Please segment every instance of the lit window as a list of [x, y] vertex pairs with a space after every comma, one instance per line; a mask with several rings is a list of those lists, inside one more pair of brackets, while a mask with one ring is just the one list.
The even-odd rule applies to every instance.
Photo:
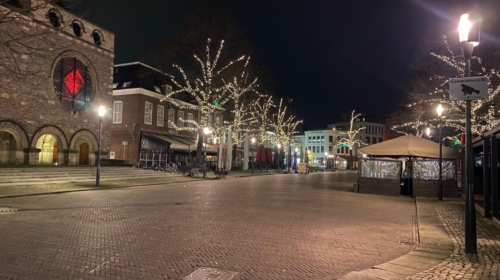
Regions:
[[321, 141], [323, 144], [325, 140], [324, 136], [321, 136]]
[[119, 83], [113, 83], [113, 89], [116, 89], [118, 87]]
[[123, 101], [114, 101], [113, 112], [113, 123], [122, 123]]
[[132, 82], [130, 81], [126, 82], [123, 83], [123, 88], [127, 88], [130, 87]]
[[168, 111], [168, 127], [172, 127], [171, 123], [170, 122], [176, 123], [175, 122], [175, 109], [171, 108], [169, 108]]
[[145, 104], [145, 108], [144, 123], [147, 124], [152, 124], [152, 118], [153, 104], [149, 102], [146, 101]]
[[193, 113], [188, 113], [188, 121], [189, 121], [187, 126], [191, 128], [195, 125], [192, 123], [193, 119]]
[[182, 111], [178, 111], [178, 115], [177, 124], [178, 127], [184, 127], [184, 112]]
[[164, 106], [160, 105], [158, 105], [157, 108], [157, 126], [162, 127], [164, 126]]
[[311, 143], [311, 137], [309, 135], [308, 139], [308, 143]]
[[157, 93], [161, 93], [161, 90], [158, 86], [154, 85], [153, 84], [154, 89]]
[[63, 105], [72, 110], [80, 110], [85, 108], [92, 101], [93, 87], [90, 70], [83, 62], [74, 57], [65, 57], [58, 61], [54, 69], [53, 78], [53, 84], [57, 96]]

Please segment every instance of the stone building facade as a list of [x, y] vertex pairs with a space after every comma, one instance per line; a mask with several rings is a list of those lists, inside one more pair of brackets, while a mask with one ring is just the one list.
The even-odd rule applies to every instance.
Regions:
[[[13, 7], [5, 5], [0, 7], [0, 13], [5, 15], [14, 9], [20, 13], [13, 13], [14, 20], [0, 22], [0, 77], [4, 80], [0, 84], [0, 164], [71, 164], [90, 165], [95, 164], [98, 147], [99, 123], [97, 108], [102, 105], [111, 112], [114, 46], [114, 34], [68, 12], [62, 7], [35, 0], [21, 2]], [[101, 154], [109, 153], [111, 142], [111, 113], [102, 117], [102, 137]], [[9, 36], [17, 38], [13, 44], [8, 40]]]

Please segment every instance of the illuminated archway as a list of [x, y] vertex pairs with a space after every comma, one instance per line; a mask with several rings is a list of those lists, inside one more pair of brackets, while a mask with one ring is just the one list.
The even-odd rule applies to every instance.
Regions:
[[54, 135], [48, 134], [43, 134], [38, 140], [36, 144], [36, 148], [40, 150], [39, 156], [38, 163], [43, 164], [60, 164], [58, 161], [58, 143], [57, 139]]

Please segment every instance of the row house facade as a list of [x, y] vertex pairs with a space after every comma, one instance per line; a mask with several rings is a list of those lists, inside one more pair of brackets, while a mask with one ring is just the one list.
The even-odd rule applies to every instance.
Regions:
[[[114, 68], [113, 91], [113, 107], [111, 131], [111, 147], [110, 158], [128, 161], [141, 166], [156, 162], [161, 164], [170, 163], [185, 165], [191, 162], [197, 148], [197, 132], [193, 124], [185, 121], [188, 120], [199, 121], [199, 107], [187, 96], [178, 95], [167, 99], [166, 95], [172, 92], [172, 87], [168, 82], [168, 77], [159, 70], [139, 62], [117, 64]], [[209, 116], [209, 126], [213, 126], [215, 122], [222, 123], [222, 113], [219, 111]], [[217, 151], [214, 145], [204, 145], [209, 155], [215, 155]], [[205, 138], [204, 143], [212, 143], [212, 138]]]

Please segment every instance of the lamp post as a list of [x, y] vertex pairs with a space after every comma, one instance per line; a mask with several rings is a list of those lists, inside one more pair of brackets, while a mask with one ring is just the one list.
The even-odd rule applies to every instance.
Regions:
[[[472, 136], [471, 129], [471, 101], [466, 99], [466, 142], [465, 149], [466, 181], [466, 202], [465, 225], [465, 249], [466, 253], [477, 254], [477, 240], [474, 197], [473, 172]], [[470, 77], [471, 58], [473, 52], [473, 48], [479, 44], [479, 26], [469, 21], [469, 14], [463, 14], [460, 18], [458, 29], [462, 52], [465, 59], [465, 77]]]
[[99, 186], [100, 182], [100, 161], [101, 145], [102, 125], [102, 119], [105, 113], [105, 107], [101, 106], [98, 109], [99, 122], [99, 126], [98, 145], [97, 163], [96, 178], [96, 186]]
[[440, 120], [439, 127], [439, 134], [438, 132], [439, 138], [439, 194], [438, 198], [440, 201], [443, 200], [443, 189], [442, 170], [442, 113], [444, 109], [443, 108], [441, 104], [439, 104], [436, 110], [437, 113]]
[[296, 172], [297, 170], [297, 157], [298, 149], [296, 146], [294, 156], [294, 161], [293, 161], [295, 168]]
[[[254, 157], [251, 162], [252, 164], [251, 163], [252, 169], [252, 174], [254, 174]], [[255, 137], [252, 137], [251, 140], [252, 145], [254, 145], [256, 141]]]
[[[290, 132], [290, 135], [288, 143], [289, 144], [288, 149], [288, 156], [287, 160], [288, 170], [288, 174], [290, 174], [291, 160], [291, 142], [292, 132]], [[291, 108], [293, 99], [288, 99], [288, 100], [290, 104], [289, 113], [290, 111], [290, 118], [292, 115]], [[288, 159], [290, 159], [290, 162], [288, 162]]]
[[325, 152], [325, 171], [326, 171], [328, 163], [328, 152]]
[[203, 138], [204, 149], [203, 164], [202, 168], [203, 170], [203, 178], [206, 178], [206, 142], [206, 137], [207, 135], [212, 133], [212, 131], [207, 127], [206, 126], [203, 130], [204, 133]]
[[277, 145], [278, 151], [277, 155], [278, 155], [277, 160], [278, 170], [278, 174], [280, 170], [280, 153], [281, 145], [279, 142]]

